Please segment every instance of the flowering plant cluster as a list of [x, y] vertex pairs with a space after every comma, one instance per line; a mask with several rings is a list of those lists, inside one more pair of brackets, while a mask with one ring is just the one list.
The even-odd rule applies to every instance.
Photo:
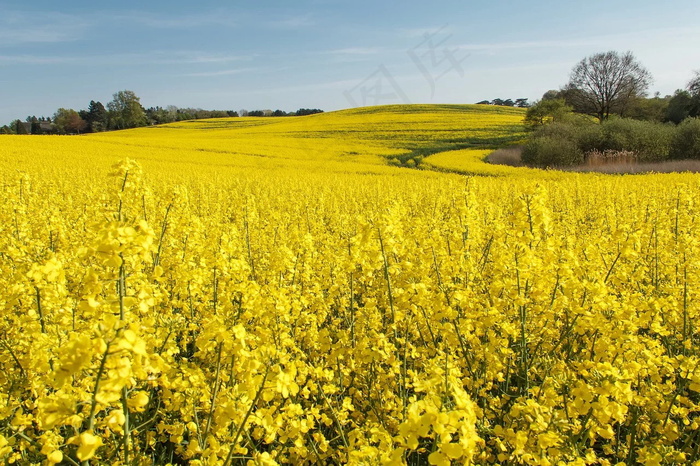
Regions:
[[700, 361], [697, 324], [700, 311], [700, 184], [694, 175], [652, 175], [631, 178], [573, 174], [546, 177], [464, 177], [396, 168], [370, 174], [350, 170], [329, 175], [324, 161], [303, 171], [296, 164], [261, 167], [208, 165], [191, 171], [192, 161], [149, 162], [147, 151], [140, 163], [125, 159], [107, 170], [104, 155], [84, 167], [70, 165], [74, 152], [52, 165], [39, 152], [31, 162], [5, 150], [0, 167], [0, 447], [0, 461], [10, 464], [192, 464], [196, 465], [353, 464], [700, 465]]

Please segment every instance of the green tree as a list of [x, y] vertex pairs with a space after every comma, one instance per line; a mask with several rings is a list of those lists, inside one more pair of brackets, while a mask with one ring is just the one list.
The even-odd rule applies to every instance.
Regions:
[[323, 110], [315, 108], [299, 108], [295, 113], [296, 116], [305, 116], [314, 114], [323, 113]]
[[660, 122], [665, 121], [665, 119], [671, 96], [662, 97], [657, 93], [654, 97], [648, 98], [639, 97], [631, 100], [626, 115], [631, 118], [639, 120], [654, 121]]
[[29, 128], [28, 127], [25, 123], [18, 119], [13, 121], [10, 125], [15, 134], [22, 135], [30, 134]]
[[77, 111], [71, 109], [59, 108], [54, 115], [53, 120], [58, 132], [62, 134], [79, 134], [85, 131], [88, 126], [87, 122], [81, 118]]
[[176, 121], [177, 115], [177, 111], [171, 112], [167, 109], [158, 106], [156, 107], [151, 107], [146, 110], [146, 115], [148, 119], [150, 124], [163, 124], [170, 123]]
[[113, 96], [113, 100], [106, 105], [109, 112], [109, 125], [111, 129], [122, 129], [133, 128], [146, 125], [147, 120], [145, 111], [141, 105], [140, 100], [133, 91], [127, 90], [117, 92]]
[[26, 122], [30, 123], [30, 134], [40, 134], [42, 133], [39, 122], [38, 118], [35, 116], [30, 116], [32, 117], [27, 117]]
[[542, 101], [551, 100], [561, 99], [564, 98], [563, 91], [559, 90], [547, 90], [543, 95], [541, 99]]
[[525, 125], [530, 129], [534, 129], [550, 122], [561, 120], [572, 113], [573, 109], [571, 106], [567, 105], [564, 99], [555, 99], [553, 100], [542, 100], [529, 107], [526, 113], [524, 120]]
[[565, 87], [567, 103], [573, 106], [576, 111], [596, 116], [600, 121], [608, 119], [611, 114], [623, 115], [628, 108], [631, 100], [645, 95], [651, 81], [651, 74], [639, 63], [630, 51], [623, 54], [613, 51], [593, 55], [582, 60], [572, 69], [569, 82]]
[[107, 130], [107, 111], [102, 103], [98, 101], [91, 100], [87, 110], [81, 113], [81, 117], [86, 121], [88, 126], [87, 131], [92, 132], [101, 132]]
[[678, 89], [669, 101], [665, 114], [664, 120], [678, 124], [690, 116], [691, 107], [693, 98], [688, 91]]

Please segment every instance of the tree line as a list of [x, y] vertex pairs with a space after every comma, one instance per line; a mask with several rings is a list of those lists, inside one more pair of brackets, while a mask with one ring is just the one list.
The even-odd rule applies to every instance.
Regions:
[[671, 95], [661, 96], [658, 92], [649, 98], [647, 93], [652, 80], [651, 74], [634, 56], [631, 52], [621, 53], [611, 51], [593, 55], [582, 60], [572, 69], [568, 82], [558, 90], [549, 90], [529, 108], [526, 118], [526, 124], [532, 127], [542, 126], [545, 122], [564, 118], [570, 113], [588, 115], [602, 122], [611, 118], [625, 118], [678, 124], [686, 119], [700, 116], [700, 72], [696, 71], [684, 88], [679, 88]]
[[477, 102], [477, 104], [486, 105], [507, 106], [511, 107], [526, 108], [530, 107], [529, 98], [505, 99], [505, 100], [497, 98], [490, 101], [488, 100], [484, 100]]
[[245, 117], [247, 116], [252, 117], [266, 117], [303, 116], [315, 114], [324, 112], [320, 109], [301, 108], [294, 112], [286, 112], [278, 109], [273, 111], [268, 109], [269, 110], [253, 110], [249, 111], [244, 109], [242, 109], [238, 112], [238, 116]]
[[238, 111], [228, 110], [206, 110], [198, 108], [179, 108], [175, 106], [143, 108], [140, 99], [133, 91], [124, 90], [113, 94], [113, 98], [106, 106], [99, 101], [91, 100], [87, 109], [78, 110], [59, 108], [52, 117], [43, 117], [29, 116], [24, 121], [17, 119], [6, 125], [0, 127], [0, 134], [81, 134], [126, 129], [188, 120], [245, 116], [301, 116], [324, 112], [318, 109], [301, 108], [293, 113], [280, 110], [242, 110]]
[[700, 159], [700, 72], [696, 71], [684, 87], [676, 90], [673, 95], [648, 97], [647, 92], [653, 77], [631, 52], [621, 53], [611, 51], [586, 57], [573, 67], [567, 83], [559, 89], [548, 91], [526, 111], [525, 124], [532, 132], [523, 149], [522, 160], [526, 164], [543, 167], [557, 167], [577, 165], [584, 163], [614, 163], [659, 162], [669, 160]]

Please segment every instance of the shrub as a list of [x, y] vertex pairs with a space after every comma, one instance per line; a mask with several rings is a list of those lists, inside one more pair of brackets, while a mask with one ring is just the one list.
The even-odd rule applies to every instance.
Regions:
[[525, 164], [544, 167], [564, 167], [582, 163], [584, 151], [581, 147], [596, 146], [590, 141], [600, 139], [597, 135], [599, 125], [581, 119], [572, 119], [565, 122], [555, 122], [539, 128], [525, 145], [522, 156], [522, 160]]
[[[565, 121], [551, 123], [535, 131], [526, 145], [522, 160], [527, 164], [539, 166], [557, 166], [564, 167], [583, 162], [591, 154], [598, 154], [594, 157], [596, 163], [618, 163], [624, 159], [625, 163], [648, 162], [659, 162], [669, 158], [677, 129], [673, 125], [656, 122], [622, 119], [608, 120], [600, 124], [581, 119], [570, 119]], [[691, 134], [696, 134], [695, 126], [689, 123], [685, 135], [676, 137], [679, 141], [677, 153], [694, 153], [700, 159], [698, 152], [685, 148], [682, 143], [692, 139]], [[625, 154], [619, 159], [618, 154]], [[617, 154], [614, 158], [611, 154]]]
[[675, 132], [675, 136], [672, 141], [670, 151], [671, 158], [676, 159], [700, 159], [700, 118], [688, 118], [681, 123], [677, 128]]
[[525, 164], [543, 167], [562, 167], [580, 164], [584, 161], [583, 153], [577, 146], [575, 140], [560, 136], [559, 137], [548, 135], [530, 139], [526, 144], [523, 150], [522, 159]]
[[659, 161], [668, 159], [674, 131], [673, 126], [655, 122], [643, 121], [628, 119], [615, 119], [604, 122], [601, 127], [602, 131], [602, 138], [601, 145], [595, 148], [596, 150], [629, 151], [636, 153], [639, 161]]
[[576, 142], [581, 130], [580, 125], [569, 122], [555, 122], [542, 127], [535, 133], [535, 137], [550, 137], [556, 139], [565, 139]]
[[589, 122], [586, 124], [578, 124], [577, 126], [576, 141], [577, 145], [582, 152], [587, 153], [592, 151], [599, 150], [603, 147], [604, 138], [602, 128], [600, 124], [594, 124]]

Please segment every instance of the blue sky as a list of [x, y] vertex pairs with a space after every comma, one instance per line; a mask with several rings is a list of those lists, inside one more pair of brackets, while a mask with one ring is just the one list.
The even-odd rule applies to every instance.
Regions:
[[398, 103], [469, 103], [492, 98], [539, 98], [545, 91], [563, 86], [573, 65], [588, 55], [609, 50], [632, 51], [655, 77], [650, 91], [668, 95], [685, 84], [700, 66], [700, 1], [682, 0], [665, 5], [650, 1], [600, 1], [572, 2], [533, 0], [526, 2], [445, 0], [394, 2], [317, 0], [212, 2], [179, 0], [142, 2], [56, 1], [0, 2], [0, 125], [29, 115], [50, 116], [59, 107], [82, 109], [93, 99], [107, 103], [115, 92], [126, 89], [136, 92], [145, 107], [170, 105], [229, 110], [321, 108], [326, 111], [363, 105]]

